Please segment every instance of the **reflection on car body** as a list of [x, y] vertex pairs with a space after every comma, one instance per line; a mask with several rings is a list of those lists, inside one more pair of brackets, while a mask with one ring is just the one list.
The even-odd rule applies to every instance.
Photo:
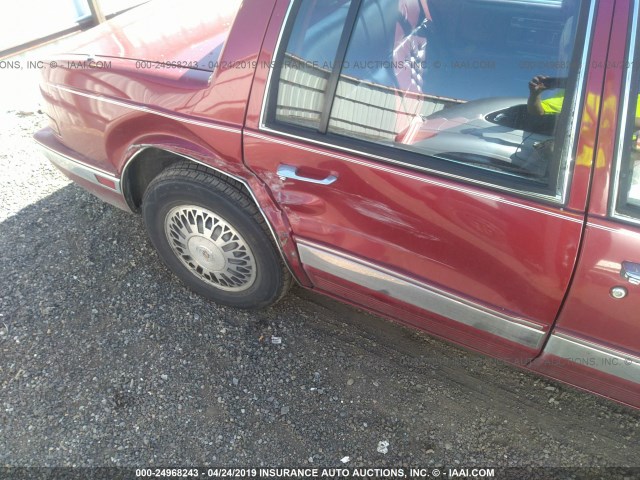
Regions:
[[528, 114], [526, 107], [526, 98], [489, 98], [470, 102], [460, 105], [452, 106], [426, 117], [417, 117], [406, 130], [397, 136], [396, 141], [413, 147], [428, 154], [463, 163], [469, 163], [505, 171], [511, 170], [519, 175], [535, 178], [543, 178], [547, 173], [549, 151], [553, 142], [554, 119], [549, 117], [542, 119], [535, 118]]

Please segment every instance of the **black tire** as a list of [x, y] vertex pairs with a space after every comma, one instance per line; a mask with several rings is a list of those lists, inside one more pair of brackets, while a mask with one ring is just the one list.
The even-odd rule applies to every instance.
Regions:
[[279, 253], [262, 215], [237, 182], [213, 173], [204, 167], [193, 163], [180, 163], [167, 168], [152, 181], [145, 192], [142, 205], [143, 218], [151, 241], [165, 264], [193, 291], [218, 303], [238, 308], [264, 308], [277, 302], [286, 294], [292, 282], [291, 276]]

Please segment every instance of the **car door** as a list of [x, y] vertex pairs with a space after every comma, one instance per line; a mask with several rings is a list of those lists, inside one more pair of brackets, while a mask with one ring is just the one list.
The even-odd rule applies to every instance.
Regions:
[[600, 123], [598, 147], [600, 161], [596, 165], [584, 241], [574, 280], [557, 323], [541, 357], [533, 365], [539, 371], [640, 408], [640, 148], [638, 142], [638, 131], [640, 127], [640, 75], [637, 30], [640, 1], [617, 1], [614, 24], [619, 26], [612, 35], [607, 68], [604, 100], [610, 107], [604, 109]]
[[[573, 272], [582, 233], [590, 158], [575, 168], [574, 155], [589, 156], [593, 149], [578, 152], [581, 117], [589, 87], [586, 49], [595, 27], [595, 2], [487, 2], [399, 0], [333, 0], [281, 3], [267, 35], [250, 102], [244, 135], [244, 161], [268, 187], [289, 221], [304, 269], [317, 289], [496, 356], [525, 360], [538, 353], [557, 315]], [[563, 92], [549, 89], [542, 96], [528, 99], [532, 77], [562, 78]], [[551, 116], [529, 110], [539, 102], [551, 102], [554, 95], [565, 105]]]

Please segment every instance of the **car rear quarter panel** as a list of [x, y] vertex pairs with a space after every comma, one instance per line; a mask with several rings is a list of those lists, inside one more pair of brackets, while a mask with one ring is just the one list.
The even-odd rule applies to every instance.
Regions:
[[[303, 284], [308, 282], [298, 261], [296, 248], [289, 239], [290, 227], [263, 183], [247, 170], [242, 161], [242, 130], [245, 118], [247, 103], [258, 57], [276, 0], [254, 0], [243, 2], [235, 18], [214, 72], [184, 68], [147, 68], [147, 63], [125, 58], [92, 58], [96, 66], [87, 68], [88, 57], [84, 55], [66, 55], [55, 58], [58, 67], [45, 69], [41, 88], [54, 123], [53, 128], [61, 134], [61, 143], [90, 166], [110, 174], [115, 178], [126, 176], [128, 167], [142, 151], [153, 147], [172, 152], [231, 175], [240, 180], [248, 187], [267, 220], [291, 269]], [[104, 200], [123, 207], [123, 200], [113, 199], [113, 193], [81, 179], [71, 177], [88, 190]], [[145, 53], [154, 58], [152, 49]], [[128, 182], [122, 178], [125, 189]]]
[[196, 152], [207, 152], [203, 161], [221, 165], [241, 164], [241, 131], [244, 120], [246, 103], [253, 75], [253, 63], [257, 58], [268, 21], [273, 2], [268, 0], [259, 2], [244, 2], [238, 13], [214, 72], [158, 65], [147, 68], [138, 59], [89, 57], [85, 55], [67, 55], [54, 58], [58, 68], [49, 68], [44, 72], [43, 89], [65, 146], [91, 160], [94, 166], [118, 176], [133, 153], [132, 146], [149, 143], [149, 138], [171, 138], [185, 146], [191, 144]]

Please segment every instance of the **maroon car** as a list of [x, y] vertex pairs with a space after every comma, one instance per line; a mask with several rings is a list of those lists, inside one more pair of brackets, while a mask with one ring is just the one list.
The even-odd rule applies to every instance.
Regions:
[[162, 260], [190, 288], [216, 302], [241, 308], [263, 308], [279, 300], [294, 282], [462, 345], [636, 407], [640, 407], [640, 155], [636, 130], [640, 129], [639, 1], [511, 0], [257, 0], [251, 1], [150, 3], [77, 37], [66, 53], [50, 60], [40, 83], [51, 125], [35, 135], [46, 156], [70, 178], [111, 205], [142, 214], [148, 233]]

